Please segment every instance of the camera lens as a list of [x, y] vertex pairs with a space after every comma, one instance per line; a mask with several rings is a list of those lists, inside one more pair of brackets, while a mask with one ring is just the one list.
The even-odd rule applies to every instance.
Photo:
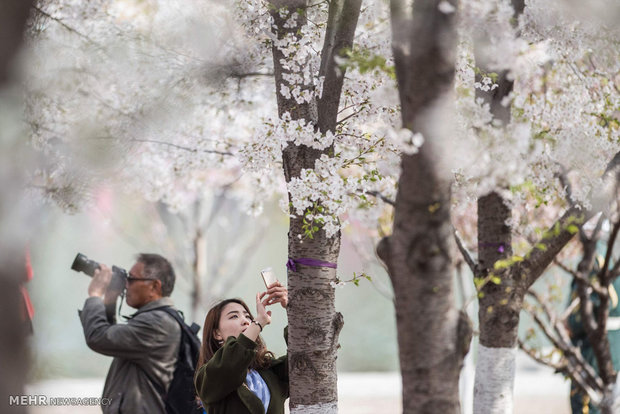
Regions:
[[100, 267], [98, 262], [93, 260], [89, 260], [84, 254], [78, 253], [75, 258], [73, 263], [70, 269], [80, 272], [82, 272], [92, 277], [97, 269]]

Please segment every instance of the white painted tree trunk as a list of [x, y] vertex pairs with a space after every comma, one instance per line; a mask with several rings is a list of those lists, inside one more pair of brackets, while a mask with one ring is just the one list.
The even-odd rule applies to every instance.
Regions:
[[325, 403], [313, 405], [299, 405], [293, 408], [291, 408], [290, 413], [293, 414], [334, 414], [338, 412], [337, 402], [332, 403]]
[[517, 347], [511, 348], [488, 348], [480, 344], [478, 347], [478, 360], [476, 368], [474, 391], [474, 414], [511, 414], [513, 411], [513, 396], [516, 360]]
[[620, 413], [620, 375], [616, 377], [616, 382], [614, 385], [610, 385], [603, 396], [601, 403], [600, 408], [602, 414], [611, 414]]
[[470, 352], [466, 356], [464, 360], [464, 365], [461, 371], [459, 382], [459, 394], [461, 405], [461, 414], [473, 414], [473, 397], [475, 373], [474, 352], [471, 351], [474, 349], [472, 340], [470, 347]]

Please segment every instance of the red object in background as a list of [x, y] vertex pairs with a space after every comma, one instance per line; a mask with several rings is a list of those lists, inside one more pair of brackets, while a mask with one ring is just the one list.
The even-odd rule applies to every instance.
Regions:
[[23, 321], [27, 321], [31, 322], [33, 318], [34, 314], [34, 309], [27, 290], [24, 285], [26, 283], [33, 279], [33, 270], [32, 268], [29, 249], [27, 247], [25, 257], [26, 261], [25, 262], [25, 279], [20, 287], [21, 289], [23, 300], [24, 305], [22, 313], [22, 317]]

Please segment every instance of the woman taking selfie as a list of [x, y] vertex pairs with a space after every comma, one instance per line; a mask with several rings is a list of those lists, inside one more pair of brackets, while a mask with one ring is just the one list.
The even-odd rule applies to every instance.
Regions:
[[203, 339], [195, 379], [197, 394], [208, 414], [284, 414], [284, 401], [288, 396], [288, 365], [286, 356], [276, 359], [266, 347], [259, 335], [271, 322], [271, 311], [267, 311], [265, 307], [278, 303], [285, 309], [288, 303], [287, 290], [278, 281], [269, 286], [267, 291], [256, 295], [256, 317], [253, 317], [247, 305], [241, 299], [228, 299], [220, 302], [210, 309], [206, 317], [203, 330]]

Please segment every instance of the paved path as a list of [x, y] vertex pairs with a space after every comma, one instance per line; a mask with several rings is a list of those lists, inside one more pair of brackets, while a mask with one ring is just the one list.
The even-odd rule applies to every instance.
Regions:
[[[396, 373], [339, 373], [339, 414], [396, 414], [401, 412], [401, 391], [400, 376]], [[519, 369], [515, 386], [515, 405], [514, 414], [569, 414], [568, 393], [569, 384], [560, 377], [545, 369]], [[29, 395], [51, 397], [78, 398], [99, 397], [103, 386], [103, 379], [58, 379], [60, 380], [45, 381], [30, 385], [27, 391]], [[101, 412], [98, 406], [56, 406], [30, 406], [29, 414], [93, 414]]]

